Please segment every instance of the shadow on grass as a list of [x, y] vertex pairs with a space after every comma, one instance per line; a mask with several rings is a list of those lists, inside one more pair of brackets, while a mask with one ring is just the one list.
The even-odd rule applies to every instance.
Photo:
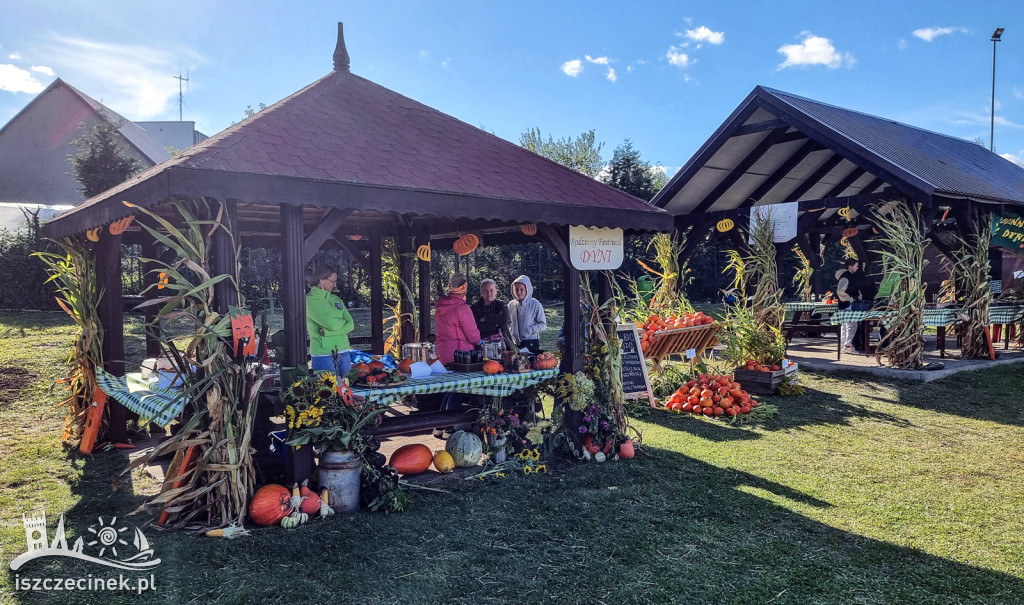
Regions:
[[[229, 541], [208, 539], [178, 532], [158, 533], [150, 540], [163, 561], [155, 573], [158, 590], [141, 595], [106, 594], [103, 598], [112, 602], [177, 602], [232, 603], [280, 601], [297, 594], [312, 603], [496, 603], [500, 602], [729, 603], [1013, 603], [1024, 590], [1024, 580], [1007, 574], [963, 564], [840, 530], [790, 510], [785, 500], [826, 509], [829, 504], [760, 477], [712, 465], [675, 453], [653, 449], [632, 462], [559, 466], [549, 475], [510, 478], [493, 484], [455, 479], [437, 484], [451, 493], [416, 493], [414, 508], [398, 515], [361, 514], [317, 520], [296, 530], [255, 529], [252, 536]], [[78, 602], [72, 594], [48, 594], [50, 602]], [[91, 572], [95, 569], [60, 567], [61, 574]], [[780, 504], [758, 496], [757, 491], [769, 492]], [[89, 505], [114, 508], [100, 498]]]

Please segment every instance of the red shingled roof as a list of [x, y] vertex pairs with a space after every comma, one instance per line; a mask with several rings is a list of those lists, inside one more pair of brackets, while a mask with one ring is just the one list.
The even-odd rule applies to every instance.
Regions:
[[[285, 99], [175, 157], [86, 202], [51, 222], [50, 233], [78, 231], [87, 222], [94, 226], [125, 214], [121, 199], [152, 207], [173, 196], [231, 198], [251, 202], [282, 203], [482, 219], [511, 220], [662, 230], [671, 229], [671, 218], [663, 210], [351, 73], [339, 69]], [[81, 215], [68, 222], [73, 215], [91, 211], [88, 222]]]

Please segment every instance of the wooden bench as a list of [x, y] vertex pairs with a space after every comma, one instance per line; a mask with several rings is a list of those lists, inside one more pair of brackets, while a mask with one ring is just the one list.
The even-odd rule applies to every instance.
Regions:
[[[422, 431], [435, 428], [471, 423], [476, 421], [478, 412], [472, 409], [461, 408], [455, 410], [418, 412], [414, 411], [405, 414], [387, 415], [383, 416], [381, 424], [364, 430], [364, 433], [378, 437], [386, 437]], [[389, 414], [397, 412], [396, 410], [390, 410]]]
[[842, 348], [841, 329], [841, 325], [834, 325], [812, 321], [804, 322], [791, 322], [783, 324], [782, 329], [787, 349], [792, 337], [796, 334], [800, 334], [809, 335], [813, 333], [830, 333], [836, 335], [837, 347], [837, 360], [841, 360]]

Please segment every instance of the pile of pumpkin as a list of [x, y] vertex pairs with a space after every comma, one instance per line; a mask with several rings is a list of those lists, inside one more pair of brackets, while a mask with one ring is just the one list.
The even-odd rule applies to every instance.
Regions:
[[363, 363], [355, 364], [347, 376], [351, 384], [377, 385], [381, 386], [403, 382], [407, 379], [401, 374], [399, 370], [391, 369], [389, 370], [386, 365], [379, 361], [372, 361], [369, 363]]
[[736, 418], [748, 414], [761, 404], [751, 397], [731, 375], [722, 375], [710, 376], [702, 373], [697, 379], [689, 381], [681, 386], [664, 404], [668, 411], [716, 417]]
[[681, 315], [671, 314], [665, 317], [654, 314], [649, 316], [646, 323], [636, 322], [637, 329], [641, 337], [641, 349], [646, 352], [650, 341], [659, 331], [671, 330], [712, 324], [716, 320], [700, 311], [693, 313], [685, 313]]
[[764, 364], [756, 360], [748, 358], [745, 362], [743, 369], [748, 371], [771, 372], [777, 371], [782, 369], [780, 365], [776, 364]]
[[322, 517], [333, 515], [334, 511], [329, 505], [329, 491], [324, 487], [319, 495], [308, 487], [307, 480], [300, 486], [296, 484], [291, 490], [284, 486], [276, 484], [268, 484], [256, 491], [249, 505], [249, 517], [257, 524], [263, 526], [279, 525], [284, 528], [289, 529], [297, 527], [318, 514]]
[[445, 473], [452, 472], [455, 467], [469, 467], [476, 466], [483, 454], [482, 449], [482, 442], [476, 434], [465, 431], [456, 431], [447, 441], [445, 449], [432, 453], [426, 445], [420, 444], [411, 444], [400, 447], [393, 453], [389, 461], [389, 465], [396, 469], [401, 475], [412, 475], [426, 472], [432, 463], [438, 472]]

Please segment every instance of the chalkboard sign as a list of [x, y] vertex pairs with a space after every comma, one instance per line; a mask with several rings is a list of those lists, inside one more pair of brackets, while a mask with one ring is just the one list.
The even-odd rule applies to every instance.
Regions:
[[626, 400], [647, 397], [653, 408], [655, 403], [640, 342], [640, 338], [634, 324], [619, 324], [615, 330], [620, 341], [621, 376]]

